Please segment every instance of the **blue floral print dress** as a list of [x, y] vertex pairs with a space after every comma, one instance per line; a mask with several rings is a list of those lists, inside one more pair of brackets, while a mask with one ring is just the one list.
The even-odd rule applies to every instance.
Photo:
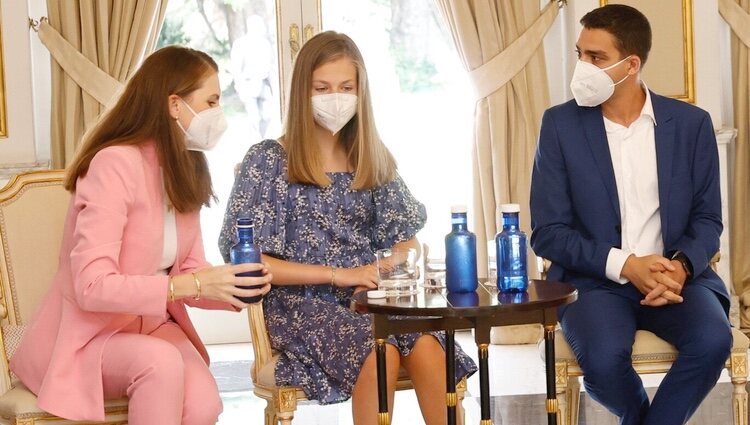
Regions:
[[[235, 223], [238, 217], [249, 217], [253, 220], [255, 242], [265, 254], [291, 262], [351, 268], [372, 263], [376, 249], [392, 247], [395, 243], [413, 238], [426, 222], [425, 207], [413, 197], [399, 176], [386, 185], [369, 190], [351, 190], [353, 173], [328, 173], [333, 183], [327, 187], [304, 184], [290, 184], [287, 179], [287, 163], [284, 148], [276, 140], [266, 140], [251, 147], [244, 159], [229, 200], [219, 243], [222, 256], [228, 261], [230, 247], [236, 243]], [[263, 301], [266, 322], [273, 348], [281, 352], [274, 376], [278, 385], [301, 386], [309, 398], [326, 405], [349, 399], [364, 360], [374, 347], [370, 315], [358, 313], [350, 309], [353, 289], [317, 284], [273, 286]], [[456, 379], [475, 373], [477, 365], [457, 346], [456, 353]], [[420, 334], [393, 335], [388, 340], [405, 356], [409, 354]], [[444, 346], [444, 333], [433, 333], [440, 343]]]

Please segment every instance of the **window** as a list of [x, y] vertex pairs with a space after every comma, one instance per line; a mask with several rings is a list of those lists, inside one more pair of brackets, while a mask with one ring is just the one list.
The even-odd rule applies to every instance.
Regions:
[[227, 117], [228, 129], [218, 146], [207, 154], [215, 192], [219, 200], [209, 208], [202, 211], [202, 228], [207, 260], [214, 264], [221, 264], [223, 260], [218, 250], [217, 242], [226, 205], [233, 184], [235, 165], [240, 162], [251, 145], [267, 137], [277, 137], [280, 132], [280, 117], [276, 25], [276, 9], [274, 0], [170, 0], [157, 47], [173, 44], [185, 45], [206, 52], [212, 56], [219, 66], [222, 91], [221, 103]]
[[363, 54], [370, 79], [376, 121], [382, 138], [397, 159], [400, 173], [416, 198], [425, 204], [428, 212], [428, 223], [418, 237], [437, 252], [444, 251], [443, 237], [450, 231], [450, 205], [458, 203], [470, 204], [472, 194], [470, 159], [472, 141], [473, 99], [467, 76], [453, 45], [449, 32], [432, 0], [322, 0], [322, 24], [324, 31], [329, 29], [346, 33], [355, 41]]

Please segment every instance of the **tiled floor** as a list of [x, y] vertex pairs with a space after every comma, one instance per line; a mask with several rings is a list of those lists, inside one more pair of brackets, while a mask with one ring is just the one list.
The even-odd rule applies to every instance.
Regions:
[[[489, 357], [490, 363], [490, 384], [492, 417], [495, 425], [535, 425], [546, 423], [544, 368], [536, 345], [517, 345], [511, 346], [491, 345]], [[220, 418], [219, 425], [262, 424], [265, 402], [252, 395], [249, 371], [252, 358], [252, 350], [249, 344], [209, 345], [209, 350], [212, 360], [212, 370], [217, 378], [224, 402], [224, 412]], [[692, 419], [689, 425], [728, 425], [732, 423], [730, 403], [732, 388], [725, 371], [717, 386]], [[329, 406], [320, 406], [314, 403], [299, 406], [294, 419], [295, 425], [352, 425], [351, 403], [347, 403]], [[395, 396], [393, 425], [415, 425], [423, 423], [414, 391], [399, 391]], [[616, 418], [582, 393], [579, 425], [616, 425]], [[468, 392], [465, 404], [467, 424], [479, 423], [479, 379], [476, 373], [468, 382]], [[470, 332], [459, 332], [456, 338], [468, 354], [476, 360], [476, 347]], [[643, 379], [651, 396], [663, 375], [644, 375]]]

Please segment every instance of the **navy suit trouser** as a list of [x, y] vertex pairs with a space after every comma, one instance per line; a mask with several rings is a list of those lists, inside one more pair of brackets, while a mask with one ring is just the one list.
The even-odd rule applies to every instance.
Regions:
[[[620, 418], [620, 425], [683, 425], [715, 385], [731, 350], [732, 342], [731, 329], [725, 312], [716, 294], [706, 287], [689, 283], [682, 289], [683, 303], [657, 307], [641, 306], [639, 301], [643, 296], [630, 284], [620, 286], [613, 283], [607, 283], [579, 294], [578, 300], [560, 312], [562, 329], [584, 373], [584, 386], [590, 396]], [[641, 380], [632, 367], [631, 356], [635, 333], [639, 329], [648, 330], [675, 346], [679, 352], [679, 356], [661, 383], [650, 404]]]

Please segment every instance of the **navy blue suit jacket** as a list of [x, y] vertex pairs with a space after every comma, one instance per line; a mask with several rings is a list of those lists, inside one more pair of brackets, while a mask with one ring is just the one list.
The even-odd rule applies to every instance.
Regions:
[[[551, 280], [565, 281], [574, 284], [581, 294], [599, 285], [620, 285], [606, 278], [605, 270], [608, 253], [612, 247], [621, 247], [621, 217], [614, 173], [602, 113], [600, 107], [580, 107], [572, 100], [547, 110], [543, 117], [532, 177], [530, 206], [532, 226], [531, 244], [536, 254], [553, 261], [547, 277]], [[728, 311], [729, 299], [725, 286], [719, 277], [709, 266], [709, 260], [719, 249], [719, 239], [722, 229], [718, 151], [710, 115], [699, 107], [650, 93], [656, 122], [655, 138], [662, 237], [665, 249], [663, 255], [680, 250], [688, 256], [694, 271], [693, 276], [686, 284], [704, 285], [718, 294], [724, 308]], [[635, 290], [632, 296], [641, 296]]]

